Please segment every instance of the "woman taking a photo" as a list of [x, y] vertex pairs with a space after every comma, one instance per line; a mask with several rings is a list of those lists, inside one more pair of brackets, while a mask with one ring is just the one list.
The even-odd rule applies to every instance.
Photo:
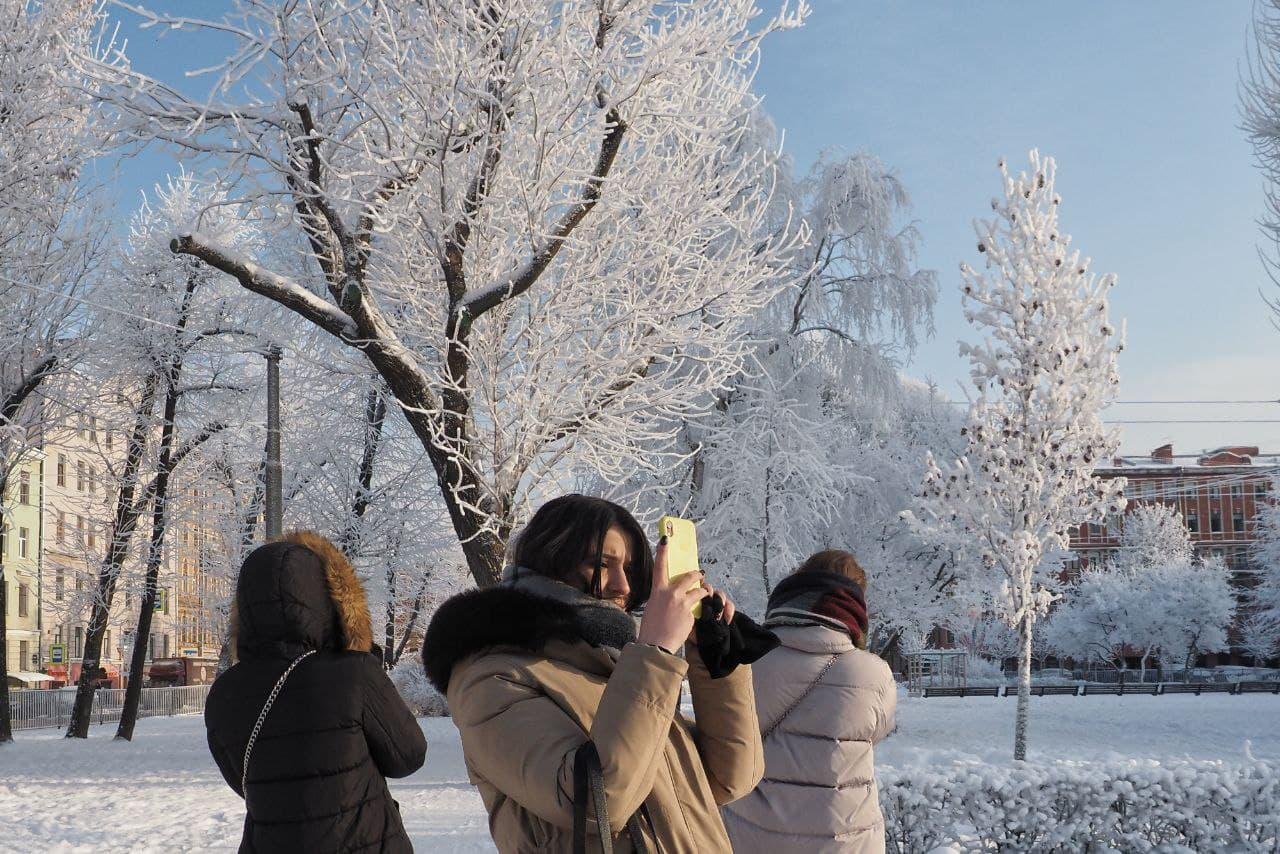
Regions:
[[744, 854], [779, 854], [783, 852], [878, 854], [885, 850], [885, 830], [875, 781], [873, 747], [892, 730], [897, 698], [896, 686], [887, 663], [865, 649], [868, 625], [865, 598], [866, 575], [849, 552], [829, 549], [815, 554], [775, 588], [769, 599], [765, 626], [775, 632], [782, 644], [754, 664], [755, 689], [766, 760], [765, 779], [756, 790], [724, 811], [734, 851]]
[[[583, 831], [577, 844], [595, 852], [610, 843], [612, 851], [730, 852], [718, 807], [751, 790], [764, 770], [749, 667], [741, 666], [722, 678], [712, 679], [691, 639], [694, 605], [715, 592], [695, 573], [668, 581], [663, 542], [654, 556], [638, 523], [623, 507], [602, 499], [569, 494], [541, 506], [513, 546], [501, 586], [464, 593], [441, 605], [427, 630], [423, 655], [427, 674], [448, 699], [453, 721], [460, 731], [468, 771], [488, 810], [492, 835], [500, 852], [575, 851], [575, 824]], [[681, 682], [688, 675], [697, 723], [696, 728], [678, 714]], [[584, 821], [589, 808], [606, 807], [609, 827], [603, 840], [596, 823]], [[599, 764], [588, 799], [582, 777], [597, 755]], [[646, 606], [639, 628], [629, 611]], [[723, 619], [733, 620], [733, 605], [725, 599]]]

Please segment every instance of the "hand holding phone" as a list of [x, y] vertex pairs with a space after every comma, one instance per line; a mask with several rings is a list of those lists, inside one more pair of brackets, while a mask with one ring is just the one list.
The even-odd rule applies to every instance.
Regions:
[[[673, 581], [683, 575], [700, 572], [695, 524], [691, 520], [665, 514], [659, 521], [659, 535], [666, 538], [667, 578]], [[699, 601], [693, 608], [692, 615], [696, 618], [701, 617], [702, 605]]]
[[672, 541], [664, 534], [657, 545], [651, 591], [639, 628], [637, 639], [641, 644], [651, 644], [672, 652], [676, 651], [688, 640], [692, 638], [695, 621], [694, 612], [708, 592], [700, 573], [674, 572], [668, 568], [668, 559]]

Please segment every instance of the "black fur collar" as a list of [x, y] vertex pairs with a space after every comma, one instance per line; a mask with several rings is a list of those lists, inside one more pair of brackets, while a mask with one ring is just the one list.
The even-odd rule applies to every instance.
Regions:
[[503, 585], [494, 588], [464, 592], [449, 599], [437, 609], [425, 632], [422, 656], [425, 670], [430, 682], [442, 693], [446, 692], [453, 667], [464, 658], [489, 647], [514, 646], [538, 653], [551, 640], [584, 641], [593, 646], [620, 648], [635, 638], [635, 619], [614, 607], [586, 607], [537, 595], [517, 587]]

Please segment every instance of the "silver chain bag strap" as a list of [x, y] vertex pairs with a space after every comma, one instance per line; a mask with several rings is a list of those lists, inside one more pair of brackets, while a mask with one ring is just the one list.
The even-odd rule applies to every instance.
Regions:
[[269, 694], [264, 706], [251, 732], [245, 751], [242, 768], [242, 794], [247, 803], [247, 775], [251, 752], [263, 724], [286, 680], [295, 667], [304, 659], [316, 652], [316, 650], [308, 650], [293, 660], [282, 674]]
[[840, 652], [832, 655], [813, 680], [804, 691], [769, 727], [762, 735], [762, 741], [766, 740], [798, 705], [806, 698], [823, 678], [840, 656]]

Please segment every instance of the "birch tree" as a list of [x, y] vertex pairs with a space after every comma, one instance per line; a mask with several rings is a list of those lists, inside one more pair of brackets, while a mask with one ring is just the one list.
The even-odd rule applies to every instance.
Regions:
[[[36, 404], [40, 386], [75, 363], [80, 345], [81, 299], [86, 298], [101, 249], [96, 236], [103, 230], [87, 184], [80, 179], [81, 168], [93, 150], [88, 130], [89, 102], [84, 85], [67, 61], [69, 52], [95, 56], [92, 36], [99, 19], [99, 2], [89, 0], [0, 0], [0, 312], [6, 320], [6, 334], [0, 338], [0, 497], [9, 495], [9, 476], [33, 446], [42, 408]], [[0, 523], [0, 744], [11, 741], [7, 679], [7, 616], [4, 529]]]
[[788, 246], [757, 237], [770, 196], [759, 159], [735, 159], [761, 37], [799, 23], [808, 11], [802, 0], [757, 27], [753, 0], [697, 0], [687, 3], [521, 0], [287, 4], [240, 0], [225, 20], [210, 23], [145, 15], [155, 26], [214, 29], [237, 42], [206, 98], [191, 98], [128, 67], [127, 60], [82, 63], [110, 88], [119, 139], [166, 142], [238, 176], [244, 199], [260, 205], [282, 242], [295, 240], [308, 259], [306, 276], [225, 245], [197, 228], [175, 235], [174, 248], [235, 278], [246, 290], [278, 302], [365, 356], [385, 383], [431, 461], [453, 528], [477, 583], [495, 583], [506, 539], [541, 482], [558, 471], [570, 453], [614, 473], [632, 464], [636, 436], [689, 415], [744, 362], [743, 320], [771, 298]]
[[974, 543], [981, 549], [977, 582], [993, 592], [1002, 617], [1019, 632], [1019, 692], [1014, 738], [1014, 759], [1026, 758], [1033, 632], [1036, 621], [1054, 598], [1060, 566], [1043, 560], [1054, 548], [1067, 549], [1067, 528], [1086, 520], [1100, 520], [1123, 509], [1123, 479], [1104, 481], [1094, 476], [1093, 468], [1108, 461], [1118, 445], [1116, 434], [1103, 426], [1099, 412], [1115, 395], [1119, 380], [1116, 362], [1123, 334], [1108, 319], [1108, 295], [1115, 282], [1113, 275], [1096, 276], [1059, 227], [1054, 161], [1032, 150], [1029, 171], [1011, 177], [1001, 160], [1004, 199], [992, 201], [993, 218], [975, 222], [978, 251], [986, 257], [984, 272], [962, 265], [965, 318], [987, 337], [978, 344], [961, 344], [960, 354], [969, 359], [974, 392], [963, 433], [968, 445], [963, 457], [941, 465], [930, 456], [919, 499], [910, 517], [923, 537]]

